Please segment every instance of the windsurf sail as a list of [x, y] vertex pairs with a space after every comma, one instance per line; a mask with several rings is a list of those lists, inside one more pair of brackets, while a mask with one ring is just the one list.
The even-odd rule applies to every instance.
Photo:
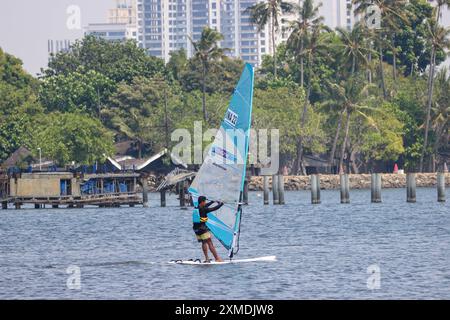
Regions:
[[[219, 210], [209, 213], [207, 225], [214, 235], [228, 251], [230, 259], [236, 254], [239, 248], [240, 220], [241, 222], [242, 208], [241, 201], [244, 185], [248, 152], [251, 122], [254, 76], [254, 70], [250, 64], [246, 64], [240, 79], [234, 92], [224, 118], [205, 159], [188, 191], [192, 196], [196, 208], [198, 204], [198, 197], [203, 195], [210, 201], [220, 201], [225, 203]], [[198, 214], [198, 209], [194, 209], [194, 215]]]

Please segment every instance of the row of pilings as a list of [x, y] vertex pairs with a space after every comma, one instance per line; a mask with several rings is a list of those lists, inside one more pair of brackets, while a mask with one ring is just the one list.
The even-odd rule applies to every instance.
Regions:
[[[272, 175], [272, 203], [276, 205], [279, 204], [285, 204], [284, 192], [285, 188], [283, 175]], [[375, 173], [371, 175], [371, 203], [382, 203], [382, 177], [380, 173]], [[321, 204], [320, 181], [320, 175], [311, 175], [310, 178], [311, 204]], [[340, 177], [340, 195], [341, 203], [346, 204], [350, 203], [350, 191], [349, 174], [342, 174]], [[415, 173], [408, 173], [406, 179], [407, 202], [411, 203], [416, 202], [416, 177]], [[436, 186], [437, 190], [437, 202], [446, 202], [445, 187], [445, 173], [437, 173], [437, 182]], [[263, 197], [264, 205], [268, 205], [270, 192], [269, 176], [263, 176]], [[244, 195], [244, 199], [249, 197]]]

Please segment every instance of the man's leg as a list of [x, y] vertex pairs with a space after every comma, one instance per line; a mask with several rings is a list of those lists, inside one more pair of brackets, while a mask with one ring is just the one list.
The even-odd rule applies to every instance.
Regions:
[[208, 245], [210, 250], [214, 257], [217, 262], [222, 262], [223, 260], [219, 257], [215, 248], [212, 242], [211, 238], [207, 240], [207, 245]]
[[208, 245], [204, 240], [202, 243], [202, 248], [205, 258], [206, 261], [209, 261], [208, 252]]

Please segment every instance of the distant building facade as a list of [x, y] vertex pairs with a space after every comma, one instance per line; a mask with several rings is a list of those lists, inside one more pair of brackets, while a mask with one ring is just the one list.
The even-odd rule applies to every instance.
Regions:
[[[227, 55], [240, 58], [256, 67], [261, 64], [263, 55], [273, 53], [270, 30], [270, 24], [260, 31], [251, 22], [249, 13], [247, 9], [262, 0], [116, 0], [116, 7], [108, 11], [108, 23], [89, 24], [86, 30], [86, 34], [90, 34], [113, 41], [118, 41], [126, 39], [135, 39], [140, 47], [144, 48], [150, 55], [161, 58], [167, 62], [170, 58], [170, 53], [182, 48], [186, 50], [188, 57], [192, 57], [195, 52], [191, 41], [198, 41], [205, 26], [216, 29], [223, 34], [224, 38], [220, 45], [227, 49]], [[318, 13], [324, 17], [325, 24], [331, 28], [340, 27], [350, 29], [355, 22], [351, 0], [315, 0], [315, 5], [323, 4]], [[287, 21], [299, 18], [296, 14], [291, 13], [282, 16], [283, 24], [275, 36], [277, 46], [288, 39], [290, 32]], [[292, 3], [301, 5], [304, 0], [286, 0]]]
[[137, 39], [137, 31], [135, 27], [131, 25], [120, 23], [93, 23], [88, 25], [88, 26], [85, 30], [85, 35], [91, 35], [111, 41], [124, 41], [128, 39]]
[[48, 40], [48, 51], [49, 55], [53, 54], [54, 55], [61, 52], [65, 52], [69, 51], [71, 45], [71, 41], [69, 40]]
[[226, 54], [236, 57], [240, 57], [245, 61], [257, 65], [261, 62], [262, 55], [268, 53], [267, 29], [260, 33], [250, 22], [249, 15], [246, 9], [256, 3], [258, 0], [137, 0], [137, 16], [138, 42], [141, 47], [146, 49], [148, 53], [168, 61], [170, 57], [170, 52], [184, 48], [190, 58], [194, 53], [191, 41], [198, 41], [205, 26], [216, 29], [224, 35], [224, 39], [221, 43], [221, 47], [229, 49]]
[[137, 19], [136, 10], [136, 0], [116, 0], [116, 6], [108, 11], [107, 23], [90, 23], [85, 29], [85, 35], [92, 35], [111, 41], [123, 41], [129, 39], [137, 40], [137, 32], [136, 23]]

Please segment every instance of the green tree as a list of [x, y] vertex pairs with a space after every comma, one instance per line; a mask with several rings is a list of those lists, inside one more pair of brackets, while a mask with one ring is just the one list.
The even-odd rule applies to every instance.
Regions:
[[250, 18], [253, 24], [257, 26], [259, 32], [263, 30], [269, 24], [272, 45], [273, 51], [273, 72], [275, 77], [277, 77], [276, 44], [276, 33], [279, 32], [281, 19], [281, 14], [291, 11], [293, 6], [289, 3], [281, 0], [267, 0], [256, 4], [246, 9], [250, 14]]
[[[345, 118], [344, 123], [344, 135], [340, 153], [339, 170], [343, 169], [345, 155], [348, 150], [348, 141], [351, 119], [352, 114], [356, 113], [366, 118], [370, 119], [370, 116], [366, 114], [367, 110], [372, 110], [366, 103], [367, 95], [370, 85], [364, 84], [364, 81], [361, 81], [361, 77], [352, 77], [345, 81], [341, 81], [341, 83], [327, 83], [332, 93], [331, 98], [327, 103], [340, 106], [341, 112], [341, 117]], [[331, 162], [334, 158], [334, 153], [336, 149], [336, 145], [340, 134], [340, 124], [339, 126], [334, 139], [333, 148], [330, 156]]]
[[169, 61], [166, 66], [168, 72], [172, 75], [174, 79], [179, 80], [180, 80], [182, 74], [186, 69], [188, 64], [188, 60], [186, 51], [184, 48], [178, 49], [180, 50], [170, 52], [170, 57]]
[[316, 6], [314, 6], [313, 0], [305, 0], [302, 5], [295, 5], [294, 8], [299, 19], [289, 22], [290, 35], [287, 41], [288, 47], [299, 60], [300, 68], [300, 84], [302, 88], [304, 85], [304, 71], [305, 49], [305, 45], [312, 29], [323, 23], [323, 17], [319, 15], [319, 10], [322, 5], [322, 3]]
[[100, 117], [102, 107], [106, 104], [111, 93], [115, 90], [115, 86], [114, 82], [97, 71], [91, 70], [86, 71], [83, 67], [79, 67], [77, 70], [68, 74], [59, 74], [51, 77], [43, 78], [40, 89], [40, 100], [49, 112], [57, 111], [66, 112], [82, 111]]
[[[232, 93], [241, 74], [245, 63], [242, 60], [225, 56], [221, 60], [209, 65], [208, 69], [207, 78], [205, 85], [205, 91], [207, 94], [218, 93]], [[189, 92], [198, 90], [203, 92], [203, 72], [201, 63], [195, 58], [190, 59], [185, 70], [181, 72], [179, 81], [184, 91]]]
[[[404, 123], [400, 120], [401, 114], [397, 105], [384, 101], [374, 109], [374, 111], [368, 110], [364, 114], [356, 113], [352, 116], [352, 126], [351, 130], [352, 134], [350, 139], [352, 143], [349, 145], [350, 153], [359, 153], [361, 156], [361, 161], [365, 164], [369, 164], [374, 161], [397, 161], [400, 156], [405, 152], [403, 141], [404, 130]], [[353, 163], [355, 173], [358, 173], [357, 164]]]
[[425, 154], [426, 154], [428, 146], [429, 131], [430, 125], [432, 104], [435, 78], [436, 58], [436, 54], [438, 50], [446, 50], [450, 49], [450, 29], [442, 27], [438, 24], [437, 20], [430, 20], [428, 22], [429, 40], [431, 48], [431, 63], [429, 67], [428, 84], [428, 91], [426, 112], [425, 125], [424, 142], [421, 154], [419, 166], [419, 171], [423, 172]]
[[312, 31], [311, 36], [307, 40], [305, 51], [308, 63], [309, 76], [309, 80], [306, 94], [306, 98], [304, 102], [300, 120], [300, 127], [301, 133], [299, 136], [297, 146], [297, 158], [293, 168], [295, 175], [300, 169], [304, 175], [306, 171], [303, 165], [304, 145], [304, 138], [302, 134], [305, 129], [305, 125], [307, 121], [309, 108], [308, 108], [313, 82], [315, 75], [313, 72], [313, 67], [316, 56], [320, 54], [324, 55], [328, 48], [329, 40], [328, 35], [323, 33], [324, 30], [328, 30], [322, 26], [324, 25], [316, 25]]
[[367, 40], [367, 29], [362, 23], [357, 23], [350, 31], [340, 28], [335, 29], [338, 35], [339, 35], [340, 41], [337, 46], [340, 51], [342, 58], [341, 59], [345, 66], [349, 66], [348, 70], [350, 70], [350, 75], [352, 78], [359, 69], [358, 67], [363, 66], [367, 67], [369, 65], [368, 56], [375, 53], [371, 48]]
[[[385, 45], [389, 42], [398, 30], [400, 20], [406, 22], [408, 21], [402, 9], [406, 6], [407, 2], [406, 0], [353, 0], [353, 4], [356, 5], [355, 13], [365, 16], [367, 15], [369, 9], [375, 6], [378, 8], [381, 14], [381, 28], [378, 30], [373, 30], [376, 36], [376, 40], [375, 42], [378, 47], [379, 59], [379, 68], [381, 84], [383, 90], [384, 98], [388, 97], [385, 81], [383, 62]], [[393, 73], [396, 78], [396, 58], [394, 54], [393, 60], [394, 62], [393, 66], [394, 70]]]
[[208, 119], [206, 103], [206, 81], [209, 68], [211, 63], [218, 60], [222, 59], [224, 57], [224, 53], [226, 49], [220, 47], [219, 42], [223, 39], [223, 35], [214, 29], [207, 27], [205, 27], [202, 32], [201, 37], [199, 40], [195, 42], [191, 40], [194, 47], [195, 52], [195, 56], [201, 64], [202, 68], [202, 102], [203, 116], [205, 121], [209, 120]]
[[109, 155], [113, 154], [113, 139], [112, 135], [108, 130], [104, 128], [100, 121], [89, 116], [78, 113], [63, 113], [55, 112], [37, 118], [33, 123], [34, 127], [32, 131], [32, 144], [34, 148], [41, 147], [43, 156], [56, 160], [59, 165], [65, 165], [74, 160], [77, 164], [90, 164], [104, 159], [104, 154]]
[[30, 148], [32, 135], [31, 130], [33, 126], [31, 120], [29, 116], [25, 114], [19, 114], [18, 113], [9, 115], [3, 119], [0, 123], [0, 162], [5, 159], [9, 157], [12, 153], [22, 146]]
[[48, 68], [42, 71], [43, 77], [49, 77], [62, 74], [67, 75], [78, 71], [81, 66], [88, 71], [95, 71], [110, 79], [116, 83], [123, 81], [130, 83], [136, 76], [150, 77], [158, 73], [164, 72], [164, 63], [162, 59], [147, 55], [145, 50], [137, 46], [135, 42], [130, 40], [123, 42], [113, 42], [93, 36], [88, 36], [74, 43], [68, 52], [61, 52], [51, 57], [49, 63]]
[[317, 113], [308, 105], [309, 116], [302, 131], [298, 125], [300, 121], [301, 113], [299, 106], [305, 98], [304, 90], [294, 83], [284, 87], [275, 82], [275, 86], [269, 86], [263, 90], [256, 89], [254, 95], [254, 129], [280, 129], [280, 150], [282, 165], [289, 161], [295, 161], [297, 156], [297, 144], [299, 135], [302, 135], [304, 139], [304, 148], [310, 152], [315, 153], [320, 153], [324, 151], [325, 133], [322, 128], [327, 116], [323, 114]]

